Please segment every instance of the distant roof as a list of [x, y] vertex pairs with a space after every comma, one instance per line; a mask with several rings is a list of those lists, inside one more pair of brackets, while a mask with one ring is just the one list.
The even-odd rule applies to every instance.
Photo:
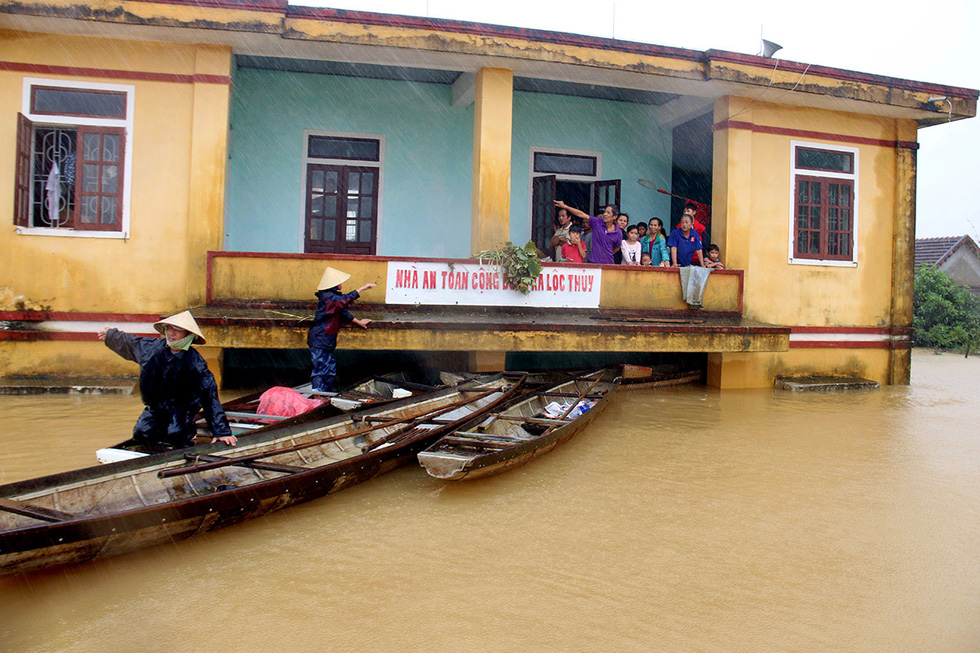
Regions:
[[961, 236], [915, 239], [915, 267], [925, 263], [939, 266], [962, 246], [972, 247], [973, 251], [980, 253], [980, 249], [969, 235]]

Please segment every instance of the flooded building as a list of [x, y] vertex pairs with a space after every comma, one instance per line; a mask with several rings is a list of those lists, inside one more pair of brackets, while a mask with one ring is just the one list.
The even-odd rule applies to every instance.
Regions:
[[[698, 352], [705, 355], [708, 383], [725, 388], [771, 386], [776, 376], [862, 376], [885, 384], [909, 382], [917, 129], [975, 116], [978, 91], [720, 51], [697, 51], [567, 34], [452, 21], [293, 6], [280, 1], [0, 1], [0, 178], [0, 206], [8, 207], [10, 228], [0, 232], [0, 375], [131, 374], [133, 370], [96, 340], [105, 323], [146, 334], [159, 315], [193, 307], [211, 345], [202, 349], [217, 372], [225, 349], [302, 349], [314, 287], [327, 263], [353, 273], [352, 283], [378, 282], [358, 303], [373, 327], [344, 333], [342, 346], [351, 349], [467, 352], [472, 369], [501, 368], [508, 352]], [[500, 274], [470, 257], [509, 240], [549, 250], [557, 198], [594, 215], [607, 204], [618, 204], [636, 221], [659, 217], [673, 227], [684, 204], [671, 194], [711, 205], [709, 232], [728, 269], [711, 273], [700, 311], [683, 302], [677, 269], [548, 264], [527, 296], [502, 285]]]

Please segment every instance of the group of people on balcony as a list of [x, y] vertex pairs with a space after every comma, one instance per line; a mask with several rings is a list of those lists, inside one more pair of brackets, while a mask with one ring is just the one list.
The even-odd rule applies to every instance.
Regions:
[[630, 224], [629, 215], [618, 211], [615, 205], [607, 205], [600, 216], [592, 216], [561, 201], [556, 199], [557, 214], [556, 227], [550, 243], [554, 250], [554, 260], [560, 262], [631, 265], [638, 266], [683, 267], [694, 265], [712, 269], [724, 269], [718, 245], [704, 244], [702, 238], [707, 227], [696, 219], [697, 204], [690, 203], [686, 205], [677, 227], [668, 235], [661, 220], [655, 217], [647, 223]]

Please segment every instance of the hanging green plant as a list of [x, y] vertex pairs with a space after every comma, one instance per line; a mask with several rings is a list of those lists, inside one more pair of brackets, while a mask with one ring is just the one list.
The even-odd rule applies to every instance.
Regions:
[[483, 265], [484, 261], [500, 270], [503, 275], [504, 281], [514, 289], [526, 295], [530, 292], [542, 270], [537, 248], [531, 240], [521, 249], [509, 241], [500, 247], [479, 252], [475, 256]]

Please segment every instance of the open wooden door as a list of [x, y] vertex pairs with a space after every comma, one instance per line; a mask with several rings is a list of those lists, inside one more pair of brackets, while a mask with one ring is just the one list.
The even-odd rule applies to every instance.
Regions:
[[593, 183], [592, 211], [591, 215], [597, 215], [601, 214], [605, 207], [611, 204], [621, 210], [621, 180], [611, 180], [597, 181]]
[[554, 204], [557, 179], [555, 175], [535, 176], [532, 181], [531, 224], [531, 239], [541, 251], [548, 254], [553, 253], [550, 244], [551, 237], [554, 232], [556, 211]]

